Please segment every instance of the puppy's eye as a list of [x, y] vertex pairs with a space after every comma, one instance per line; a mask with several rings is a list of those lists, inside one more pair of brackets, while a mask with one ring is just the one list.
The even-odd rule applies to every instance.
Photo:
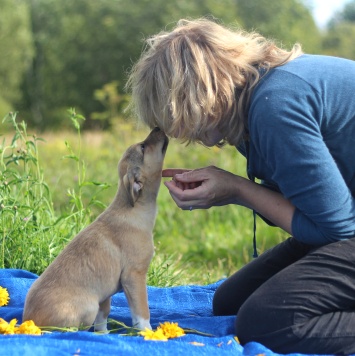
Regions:
[[142, 144], [140, 145], [142, 153], [144, 153], [145, 148], [145, 144]]

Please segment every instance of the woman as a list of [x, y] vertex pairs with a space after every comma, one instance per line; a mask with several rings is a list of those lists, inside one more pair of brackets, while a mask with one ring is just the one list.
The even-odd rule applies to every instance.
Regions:
[[[230, 277], [218, 288], [214, 296], [213, 309], [215, 315], [236, 315], [236, 333], [242, 344], [252, 341], [259, 342], [279, 353], [311, 353], [346, 354], [355, 353], [355, 157], [355, 62], [338, 58], [303, 54], [300, 46], [296, 45], [288, 52], [258, 34], [232, 30], [208, 20], [201, 19], [194, 21], [181, 20], [171, 32], [161, 32], [147, 41], [148, 46], [132, 70], [127, 86], [132, 92], [132, 103], [139, 118], [151, 127], [158, 126], [169, 135], [185, 142], [198, 142], [207, 146], [220, 145], [225, 142], [235, 146], [246, 157], [249, 180], [215, 167], [208, 167], [190, 171], [176, 168], [163, 171], [163, 176], [174, 178], [165, 184], [177, 205], [183, 209], [202, 209], [229, 204], [238, 204], [251, 209], [266, 220], [288, 232], [292, 237], [264, 253]], [[261, 184], [254, 183], [254, 177], [261, 179]]]

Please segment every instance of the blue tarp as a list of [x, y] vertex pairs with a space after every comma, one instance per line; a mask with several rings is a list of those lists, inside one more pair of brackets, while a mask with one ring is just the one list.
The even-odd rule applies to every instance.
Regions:
[[[211, 308], [213, 295], [220, 282], [204, 286], [181, 286], [166, 288], [148, 287], [148, 296], [151, 315], [151, 324], [154, 330], [161, 323], [166, 321], [178, 323], [182, 328], [193, 329], [212, 335], [189, 334], [166, 342], [160, 341], [145, 341], [141, 336], [125, 336], [115, 333], [103, 335], [85, 331], [75, 332], [54, 332], [40, 336], [20, 335], [0, 335], [0, 355], [27, 355], [34, 356], [49, 355], [54, 356], [59, 355], [164, 355], [174, 356], [181, 355], [187, 356], [200, 355], [277, 355], [259, 343], [249, 343], [243, 347], [234, 339], [234, 316], [220, 317], [213, 316]], [[11, 298], [9, 304], [0, 308], [0, 317], [8, 322], [15, 317], [21, 324], [23, 309], [26, 293], [38, 275], [22, 270], [7, 269], [0, 269], [0, 286], [8, 289]], [[130, 313], [126, 299], [123, 293], [118, 293], [112, 297], [112, 306], [109, 318], [131, 325]]]

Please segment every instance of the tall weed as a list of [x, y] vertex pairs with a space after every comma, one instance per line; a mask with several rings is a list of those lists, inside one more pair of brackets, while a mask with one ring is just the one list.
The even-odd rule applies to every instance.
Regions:
[[38, 152], [38, 143], [43, 139], [28, 135], [26, 124], [22, 121], [19, 125], [16, 120], [16, 114], [11, 113], [3, 120], [12, 123], [15, 132], [9, 145], [4, 138], [0, 147], [0, 164], [1, 168], [0, 179], [0, 219], [1, 247], [0, 264], [1, 268], [22, 268], [34, 271], [41, 271], [56, 252], [52, 231], [57, 222], [57, 218], [53, 209], [51, 193], [44, 179], [40, 164]]
[[[74, 187], [69, 188], [67, 192], [69, 203], [65, 211], [59, 212], [54, 210], [54, 201], [49, 187], [45, 179], [40, 159], [38, 143], [45, 140], [27, 133], [27, 127], [25, 122], [17, 123], [16, 114], [10, 113], [3, 122], [8, 121], [13, 126], [14, 134], [9, 145], [4, 137], [0, 149], [0, 163], [1, 167], [0, 184], [0, 221], [1, 247], [0, 268], [22, 268], [40, 274], [65, 246], [69, 240], [92, 220], [91, 209], [93, 205], [102, 207], [106, 205], [95, 198], [97, 194], [109, 186], [104, 183], [93, 182], [85, 180], [85, 164], [81, 159], [81, 151], [75, 152], [68, 141], [66, 145], [69, 154], [63, 158], [76, 161], [76, 169], [75, 173], [78, 178]], [[71, 110], [70, 117], [77, 131], [77, 138], [80, 146], [81, 141], [79, 121], [81, 117]], [[83, 189], [87, 186], [95, 186], [97, 191], [92, 191], [88, 204], [83, 203]]]

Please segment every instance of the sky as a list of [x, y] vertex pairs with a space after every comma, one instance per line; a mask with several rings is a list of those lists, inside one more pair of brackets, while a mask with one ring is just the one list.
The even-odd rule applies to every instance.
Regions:
[[347, 2], [351, 1], [349, 0], [307, 0], [311, 3], [311, 8], [313, 8], [313, 14], [316, 22], [319, 27], [324, 28], [329, 20], [337, 10], [341, 10]]

